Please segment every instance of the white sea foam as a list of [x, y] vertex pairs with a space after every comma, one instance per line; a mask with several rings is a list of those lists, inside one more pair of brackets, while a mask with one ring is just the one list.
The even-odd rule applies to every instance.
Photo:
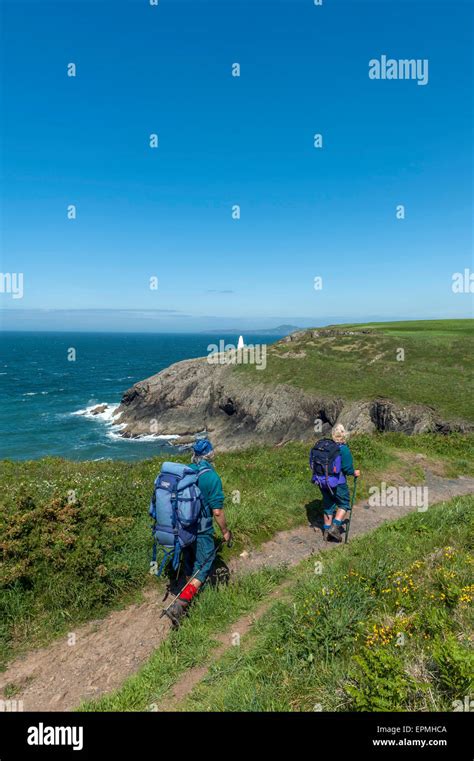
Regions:
[[[96, 403], [85, 408], [74, 411], [70, 414], [76, 416], [82, 416], [88, 419], [94, 420], [98, 420], [106, 425], [110, 429], [107, 433], [107, 437], [116, 441], [154, 442], [166, 442], [182, 438], [176, 434], [146, 434], [132, 438], [126, 438], [122, 436], [120, 432], [127, 427], [127, 424], [118, 422], [123, 412], [117, 413], [116, 411], [120, 404], [108, 404], [104, 402], [102, 403]], [[102, 412], [97, 414], [93, 414], [93, 410], [103, 405], [101, 404], [107, 404], [107, 408]]]
[[162, 434], [158, 435], [150, 434], [146, 434], [131, 438], [126, 438], [117, 432], [127, 427], [126, 424], [119, 424], [114, 426], [114, 430], [110, 430], [107, 434], [107, 437], [116, 440], [131, 442], [164, 442], [174, 440], [181, 438], [179, 435], [171, 434]]
[[[95, 419], [108, 424], [113, 425], [123, 413], [115, 414], [119, 404], [108, 404], [104, 402], [91, 405], [83, 409], [80, 409], [69, 414], [76, 416], [76, 415], [83, 416], [89, 419]], [[103, 405], [101, 404], [107, 404], [106, 409], [102, 412], [97, 414], [93, 414], [93, 410]]]

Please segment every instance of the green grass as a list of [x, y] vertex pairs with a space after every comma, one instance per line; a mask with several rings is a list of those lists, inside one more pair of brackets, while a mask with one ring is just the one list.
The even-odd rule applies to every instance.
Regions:
[[395, 335], [403, 335], [407, 333], [418, 333], [458, 335], [463, 333], [468, 336], [472, 336], [474, 320], [470, 319], [446, 319], [444, 320], [428, 320], [406, 321], [380, 322], [375, 322], [363, 324], [350, 324], [331, 326], [337, 328], [353, 328], [381, 330], [385, 333]]
[[[150, 524], [147, 512], [152, 485], [161, 463], [160, 458], [134, 463], [110, 461], [76, 463], [60, 459], [49, 458], [30, 462], [0, 462], [0, 663], [4, 664], [16, 654], [49, 641], [83, 622], [102, 615], [137, 598], [146, 584], [157, 584], [148, 574], [151, 546]], [[224, 484], [227, 517], [236, 537], [234, 554], [270, 538], [274, 533], [307, 522], [306, 510], [318, 509], [318, 492], [310, 483], [307, 462], [309, 444], [292, 443], [280, 448], [255, 447], [239, 452], [218, 455], [216, 465]], [[432, 435], [407, 437], [390, 434], [381, 436], [357, 436], [350, 442], [356, 463], [363, 471], [358, 494], [361, 499], [367, 497], [369, 487], [382, 479], [403, 478], [410, 483], [421, 482], [423, 473], [415, 458], [399, 459], [398, 451], [424, 452], [451, 474], [467, 473], [473, 437], [456, 435], [445, 437]]]
[[239, 648], [233, 647], [211, 667], [209, 674], [177, 708], [190, 711], [402, 711], [453, 710], [455, 702], [473, 693], [474, 660], [470, 635], [472, 631], [473, 566], [472, 545], [474, 521], [474, 496], [468, 496], [433, 507], [426, 513], [415, 513], [392, 524], [388, 524], [340, 549], [321, 555], [322, 573], [315, 573], [315, 557], [298, 566], [291, 602], [275, 603]]
[[[315, 339], [308, 330], [297, 340], [287, 343], [280, 341], [268, 347], [267, 368], [256, 375], [253, 365], [240, 365], [233, 369], [247, 381], [259, 381], [272, 384], [285, 383], [324, 397], [337, 397], [349, 400], [370, 400], [379, 396], [403, 403], [422, 404], [434, 407], [439, 414], [447, 419], [474, 420], [473, 388], [474, 368], [474, 319], [381, 323], [359, 325], [335, 326], [319, 330], [321, 335]], [[398, 349], [403, 349], [405, 353], [404, 361], [397, 360]], [[305, 357], [284, 356], [288, 353], [305, 352]], [[343, 335], [341, 331], [356, 330], [356, 335]], [[366, 328], [369, 332], [361, 333]]]

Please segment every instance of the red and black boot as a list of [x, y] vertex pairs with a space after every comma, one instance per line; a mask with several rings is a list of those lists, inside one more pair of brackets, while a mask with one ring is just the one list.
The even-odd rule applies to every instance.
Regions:
[[198, 589], [192, 584], [187, 584], [181, 592], [176, 600], [172, 603], [170, 607], [163, 612], [170, 618], [170, 619], [174, 627], [178, 627]]

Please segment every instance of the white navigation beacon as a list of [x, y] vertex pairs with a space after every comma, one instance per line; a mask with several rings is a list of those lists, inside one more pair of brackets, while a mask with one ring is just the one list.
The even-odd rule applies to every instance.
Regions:
[[241, 335], [240, 334], [238, 341], [237, 350], [243, 349], [245, 345], [244, 342], [243, 336]]

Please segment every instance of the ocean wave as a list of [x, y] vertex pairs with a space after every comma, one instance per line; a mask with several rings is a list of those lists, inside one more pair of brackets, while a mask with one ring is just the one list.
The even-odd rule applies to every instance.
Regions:
[[46, 395], [50, 392], [46, 391], [43, 391], [39, 392], [27, 392], [21, 395], [24, 396], [29, 396], [42, 395]]
[[[79, 409], [69, 414], [73, 416], [83, 416], [89, 419], [94, 419], [110, 425], [114, 425], [121, 415], [123, 413], [115, 414], [119, 404], [109, 404], [104, 402], [91, 405], [83, 409]], [[106, 408], [102, 413], [93, 414], [93, 410], [103, 405], [103, 404], [107, 404]]]
[[107, 433], [107, 437], [116, 440], [120, 440], [124, 442], [159, 442], [163, 443], [181, 438], [181, 435], [169, 434], [170, 435], [162, 434], [158, 435], [152, 434], [146, 434], [132, 438], [125, 438], [116, 431], [122, 430], [127, 424], [119, 424], [114, 426], [114, 430], [112, 430]]

